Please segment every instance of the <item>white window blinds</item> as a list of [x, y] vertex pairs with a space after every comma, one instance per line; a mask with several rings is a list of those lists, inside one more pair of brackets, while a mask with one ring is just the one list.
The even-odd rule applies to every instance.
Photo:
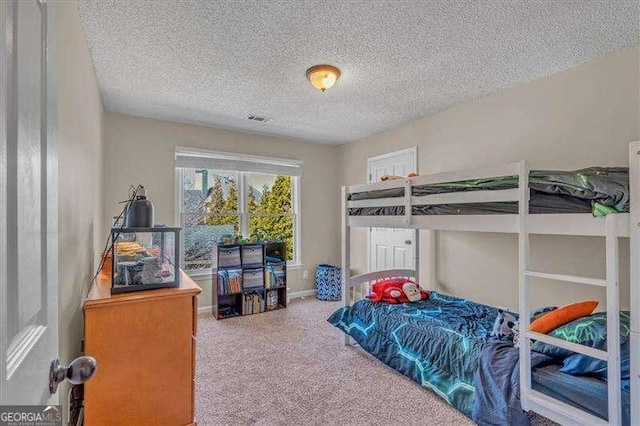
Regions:
[[182, 168], [196, 168], [259, 173], [283, 175], [298, 177], [302, 176], [302, 162], [297, 160], [252, 156], [220, 152], [181, 147], [177, 147], [175, 154], [175, 166]]

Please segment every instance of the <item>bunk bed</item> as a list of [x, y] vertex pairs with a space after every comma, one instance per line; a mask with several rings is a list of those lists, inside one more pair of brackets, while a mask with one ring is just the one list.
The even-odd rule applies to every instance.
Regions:
[[[525, 161], [496, 166], [346, 187], [342, 189], [342, 234], [343, 306], [328, 320], [345, 332], [344, 345], [357, 343], [385, 363], [434, 391], [474, 420], [479, 411], [494, 409], [503, 411], [489, 414], [495, 419], [518, 420], [518, 415], [531, 410], [562, 424], [621, 424], [640, 419], [640, 176], [640, 144], [639, 140], [629, 145], [629, 173], [626, 194], [623, 169], [609, 169], [607, 173], [615, 178], [594, 185], [599, 168], [586, 169], [576, 175], [580, 179], [590, 172], [589, 184], [574, 187], [571, 174], [530, 171]], [[519, 347], [489, 341], [488, 332], [498, 312], [496, 308], [432, 292], [427, 300], [399, 305], [376, 304], [365, 298], [374, 282], [393, 277], [418, 278], [419, 246], [415, 244], [415, 269], [386, 270], [350, 276], [350, 230], [354, 227], [385, 227], [453, 231], [508, 233], [518, 234], [519, 290], [518, 312], [525, 313], [519, 320]], [[538, 278], [603, 287], [606, 294], [606, 350], [594, 348], [529, 330], [529, 313], [533, 311], [529, 296]], [[531, 234], [604, 237], [606, 250], [606, 277], [602, 279], [534, 271], [529, 268], [529, 238]], [[630, 331], [623, 342], [631, 350], [630, 386], [621, 389], [621, 341], [619, 303], [619, 260], [618, 241], [619, 237], [631, 237], [630, 265], [631, 269]], [[548, 345], [606, 362], [606, 380], [572, 376], [560, 372], [553, 358], [531, 349], [533, 343]], [[481, 406], [501, 399], [504, 404], [496, 407]], [[427, 288], [435, 289], [435, 282], [429, 282]], [[431, 281], [436, 271], [429, 271]], [[436, 266], [435, 257], [429, 263]]]

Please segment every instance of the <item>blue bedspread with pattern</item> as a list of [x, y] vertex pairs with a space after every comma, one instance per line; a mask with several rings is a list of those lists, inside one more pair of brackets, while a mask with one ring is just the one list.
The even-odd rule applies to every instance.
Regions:
[[[406, 304], [392, 305], [384, 303], [374, 303], [366, 299], [357, 301], [353, 306], [339, 309], [330, 316], [328, 321], [352, 337], [361, 347], [384, 363], [411, 378], [426, 388], [430, 389], [482, 426], [507, 424], [515, 426], [529, 426], [529, 418], [522, 410], [519, 398], [519, 353], [511, 341], [501, 341], [490, 336], [498, 310], [493, 307], [432, 292], [428, 300]], [[606, 397], [607, 387], [604, 381], [596, 383], [601, 404], [593, 403], [594, 397], [587, 398], [575, 390], [574, 378], [554, 370], [552, 375], [545, 368], [559, 360], [532, 350], [531, 363], [533, 370], [534, 388], [561, 386], [557, 383], [569, 383], [561, 395], [551, 395], [579, 408], [585, 408], [596, 415], [606, 419], [607, 411]], [[623, 393], [623, 424], [629, 424], [629, 399], [627, 391]]]
[[471, 417], [476, 391], [474, 380], [481, 352], [490, 343], [489, 338], [497, 312], [497, 308], [432, 292], [430, 298], [424, 301], [395, 305], [375, 303], [365, 299], [357, 302], [351, 307], [342, 308], [333, 313], [328, 321], [354, 338], [360, 346], [386, 364], [416, 381], [424, 387], [431, 389], [467, 416]]

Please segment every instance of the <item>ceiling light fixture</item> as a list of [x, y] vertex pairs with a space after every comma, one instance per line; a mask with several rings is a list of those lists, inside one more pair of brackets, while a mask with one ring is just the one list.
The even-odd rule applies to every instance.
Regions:
[[328, 65], [317, 65], [307, 69], [306, 75], [313, 86], [323, 92], [333, 87], [340, 75], [340, 70], [334, 66]]

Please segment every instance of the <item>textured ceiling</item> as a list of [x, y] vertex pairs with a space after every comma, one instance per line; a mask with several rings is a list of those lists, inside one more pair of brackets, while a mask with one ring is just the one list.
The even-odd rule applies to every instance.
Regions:
[[[530, 80], [536, 79], [612, 53], [626, 46], [640, 44], [640, 2], [634, 1], [354, 1], [135, 1], [80, 0], [79, 8], [106, 110], [122, 113], [329, 143], [345, 143]], [[313, 88], [305, 78], [306, 68], [321, 63], [337, 65], [343, 73], [335, 87], [324, 94]], [[273, 119], [267, 123], [249, 122], [246, 117], [252, 114]]]

